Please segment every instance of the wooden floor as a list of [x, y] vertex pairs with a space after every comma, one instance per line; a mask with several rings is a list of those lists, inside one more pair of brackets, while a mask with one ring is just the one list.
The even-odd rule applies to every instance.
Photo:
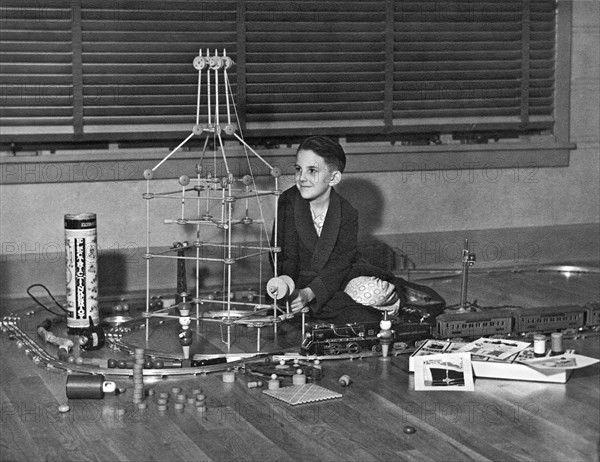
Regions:
[[[414, 391], [414, 378], [408, 371], [408, 355], [395, 356], [389, 363], [376, 358], [324, 362], [321, 386], [341, 394], [340, 398], [293, 407], [246, 386], [249, 376], [238, 375], [234, 384], [224, 384], [220, 373], [180, 379], [170, 378], [145, 381], [145, 386], [159, 392], [178, 386], [187, 394], [200, 387], [206, 395], [207, 411], [201, 414], [193, 404], [178, 412], [170, 402], [167, 412], [159, 412], [154, 398], [147, 398], [148, 408], [140, 411], [132, 401], [132, 380], [114, 379], [127, 392], [97, 400], [69, 400], [70, 412], [59, 414], [58, 405], [67, 402], [65, 393], [66, 373], [36, 366], [15, 341], [0, 335], [1, 461], [98, 461], [201, 460], [228, 461], [370, 461], [452, 461], [475, 460], [508, 461], [598, 461], [600, 426], [600, 363], [574, 372], [566, 384], [476, 379], [474, 392]], [[468, 299], [482, 306], [548, 306], [597, 302], [600, 298], [598, 273], [566, 276], [555, 272], [533, 271], [514, 272], [489, 270], [470, 274]], [[450, 304], [459, 302], [460, 278], [423, 274], [410, 275], [440, 292]], [[600, 336], [591, 333], [584, 338], [565, 340], [565, 346], [585, 355], [600, 358]], [[270, 333], [263, 333], [263, 348], [297, 347], [300, 336], [292, 327], [275, 337]], [[214, 338], [194, 343], [197, 349], [222, 346], [220, 329], [213, 329]], [[233, 348], [241, 349], [254, 347], [253, 336], [236, 333]], [[2, 314], [23, 314], [34, 308], [30, 303], [17, 307], [2, 306]], [[30, 329], [44, 313], [37, 309], [35, 315], [22, 318], [25, 330]], [[344, 374], [351, 376], [351, 385], [343, 389], [337, 381]], [[170, 330], [167, 326], [151, 335], [151, 340]], [[415, 433], [404, 433], [406, 426], [414, 427]], [[119, 354], [112, 351], [103, 351], [107, 357]]]

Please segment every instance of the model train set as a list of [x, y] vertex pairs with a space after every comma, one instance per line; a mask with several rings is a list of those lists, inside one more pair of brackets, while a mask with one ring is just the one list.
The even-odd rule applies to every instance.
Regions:
[[[525, 308], [520, 307], [502, 308], [492, 308], [480, 311], [441, 313], [430, 322], [416, 323], [393, 321], [392, 326], [392, 350], [402, 350], [408, 348], [418, 341], [433, 338], [441, 339], [452, 338], [475, 338], [485, 336], [517, 337], [530, 335], [534, 333], [548, 333], [560, 331], [569, 331], [576, 333], [586, 328], [595, 329], [600, 325], [600, 304], [596, 303], [583, 306], [568, 306]], [[366, 351], [380, 351], [379, 323], [360, 323], [338, 326], [320, 323], [309, 328], [301, 347], [301, 353], [307, 355], [329, 355], [354, 354]]]

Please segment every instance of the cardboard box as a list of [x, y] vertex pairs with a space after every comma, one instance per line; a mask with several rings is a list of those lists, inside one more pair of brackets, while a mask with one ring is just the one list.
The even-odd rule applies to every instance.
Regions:
[[[474, 376], [480, 378], [485, 378], [528, 381], [533, 381], [553, 383], [566, 383], [571, 375], [572, 370], [548, 370], [536, 369], [521, 363], [514, 362], [514, 359], [503, 361], [493, 360], [479, 356], [472, 356], [471, 360]], [[433, 354], [455, 352], [467, 343], [432, 340], [427, 340], [413, 353], [409, 359], [409, 368], [410, 372], [414, 372], [414, 357]]]

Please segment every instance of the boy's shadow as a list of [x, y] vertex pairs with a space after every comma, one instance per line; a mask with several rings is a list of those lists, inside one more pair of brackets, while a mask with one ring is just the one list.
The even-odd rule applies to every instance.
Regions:
[[398, 249], [393, 248], [387, 243], [376, 236], [382, 225], [384, 213], [391, 213], [390, 210], [386, 210], [383, 195], [379, 187], [375, 183], [363, 179], [352, 178], [342, 180], [340, 184], [336, 187], [336, 191], [345, 198], [359, 211], [359, 249], [361, 256], [374, 265], [392, 272], [410, 267], [414, 267], [414, 263]]
[[[416, 268], [416, 264], [403, 252], [375, 236], [382, 224], [384, 213], [392, 213], [389, 209], [385, 210], [383, 195], [377, 185], [362, 179], [349, 179], [341, 182], [336, 190], [344, 197], [359, 211], [359, 233], [358, 246], [361, 257], [371, 264], [393, 273], [410, 268]], [[444, 299], [436, 292], [426, 286], [407, 281], [399, 277], [395, 277], [394, 283], [402, 304], [402, 315], [405, 322], [429, 322], [442, 312], [446, 305]]]

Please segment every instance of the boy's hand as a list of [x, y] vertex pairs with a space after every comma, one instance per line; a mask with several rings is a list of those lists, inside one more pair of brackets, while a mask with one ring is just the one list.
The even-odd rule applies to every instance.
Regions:
[[294, 292], [290, 298], [291, 300], [290, 307], [292, 311], [300, 310], [308, 306], [311, 301], [315, 299], [315, 293], [308, 287]]

